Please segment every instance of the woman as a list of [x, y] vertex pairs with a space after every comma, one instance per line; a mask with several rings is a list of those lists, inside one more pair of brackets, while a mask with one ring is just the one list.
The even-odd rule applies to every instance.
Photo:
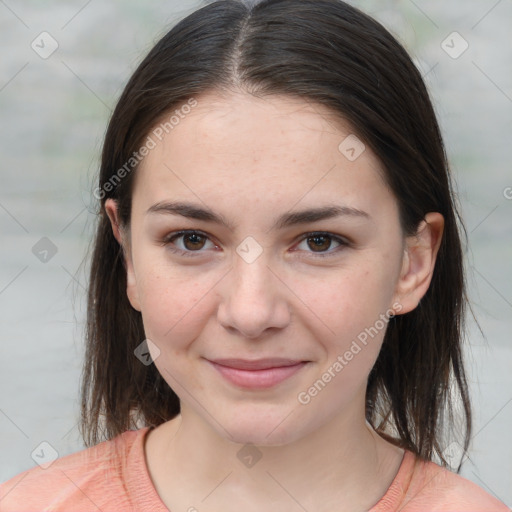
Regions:
[[[235, 0], [214, 2], [181, 21], [155, 45], [130, 79], [114, 111], [105, 138], [97, 195], [101, 204], [90, 275], [86, 355], [82, 393], [82, 433], [88, 449], [59, 459], [46, 469], [34, 468], [3, 484], [0, 496], [5, 510], [220, 510], [397, 511], [506, 511], [507, 507], [472, 483], [444, 467], [453, 462], [454, 446], [467, 451], [471, 432], [471, 413], [462, 354], [463, 323], [466, 300], [458, 221], [441, 134], [424, 83], [404, 49], [379, 23], [339, 0], [268, 0], [249, 6]], [[455, 400], [465, 427], [462, 440], [449, 438]]]

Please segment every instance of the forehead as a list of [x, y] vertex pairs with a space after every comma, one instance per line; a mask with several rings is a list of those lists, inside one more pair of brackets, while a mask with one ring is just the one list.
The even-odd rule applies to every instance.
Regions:
[[[173, 111], [180, 116], [166, 113], [151, 131], [152, 138], [157, 142], [160, 150], [165, 150], [170, 144], [174, 152], [179, 151], [185, 139], [189, 148], [200, 147], [209, 148], [209, 155], [220, 153], [224, 158], [231, 154], [253, 159], [262, 157], [272, 151], [277, 151], [280, 157], [292, 155], [296, 158], [307, 155], [314, 157], [309, 148], [330, 134], [335, 145], [340, 136], [353, 132], [349, 123], [324, 106], [291, 96], [274, 95], [261, 98], [242, 93], [221, 93], [211, 92], [195, 98], [195, 107], [185, 109], [186, 103], [176, 106]], [[152, 152], [147, 160], [151, 162], [159, 151]], [[329, 140], [325, 140], [324, 144], [329, 144]], [[306, 138], [310, 143], [304, 144]]]
[[206, 199], [220, 206], [238, 201], [241, 208], [256, 203], [270, 207], [274, 204], [290, 207], [299, 200], [332, 199], [336, 196], [351, 200], [366, 193], [368, 203], [382, 193], [385, 186], [379, 161], [369, 148], [365, 148], [356, 159], [348, 158], [345, 152], [347, 139], [358, 153], [364, 146], [355, 136], [349, 124], [324, 106], [288, 96], [269, 96], [261, 99], [248, 94], [228, 94], [211, 93], [196, 97], [194, 108], [180, 110], [180, 106], [175, 107], [173, 123], [169, 123], [171, 112], [148, 133], [155, 144], [136, 171], [134, 203], [150, 205], [170, 198]]

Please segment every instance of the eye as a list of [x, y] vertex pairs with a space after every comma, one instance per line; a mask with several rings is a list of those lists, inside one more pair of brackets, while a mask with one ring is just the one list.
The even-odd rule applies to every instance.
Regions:
[[[194, 230], [187, 230], [170, 234], [161, 241], [160, 245], [165, 246], [172, 252], [185, 256], [198, 256], [206, 250], [217, 247], [209, 238], [207, 234]], [[323, 257], [332, 256], [338, 253], [340, 249], [350, 245], [348, 241], [341, 237], [327, 232], [312, 232], [304, 235], [301, 240], [298, 246], [299, 250], [307, 252], [314, 257]], [[337, 245], [331, 250], [333, 243]], [[209, 241], [210, 247], [206, 246]], [[303, 245], [302, 249], [300, 245]]]
[[[324, 257], [331, 256], [339, 252], [340, 249], [350, 245], [348, 241], [336, 235], [326, 232], [315, 232], [306, 234], [306, 236], [302, 238], [301, 243], [298, 247], [303, 246], [301, 250], [305, 250], [313, 254], [314, 257]], [[333, 250], [329, 250], [334, 242], [337, 246]], [[308, 251], [308, 248], [312, 250]]]
[[[208, 236], [198, 231], [189, 230], [187, 231], [181, 231], [176, 233], [172, 233], [162, 240], [161, 245], [165, 246], [170, 250], [175, 253], [186, 256], [194, 256], [199, 255], [193, 253], [201, 253], [208, 240], [215, 248], [215, 244], [209, 240]], [[179, 239], [181, 243], [175, 244], [174, 242]]]

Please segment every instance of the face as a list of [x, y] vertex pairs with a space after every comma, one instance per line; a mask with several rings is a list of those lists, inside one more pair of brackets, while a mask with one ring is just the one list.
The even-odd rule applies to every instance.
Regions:
[[182, 415], [198, 418], [221, 436], [234, 442], [273, 445], [291, 442], [357, 410], [364, 423], [364, 395], [367, 377], [378, 355], [390, 314], [412, 310], [423, 293], [415, 272], [429, 264], [412, 263], [416, 253], [402, 234], [395, 197], [382, 180], [382, 169], [375, 155], [354, 138], [349, 124], [337, 121], [321, 106], [286, 97], [275, 96], [260, 100], [245, 94], [219, 96], [213, 93], [195, 98], [198, 104], [168, 132], [152, 138], [157, 142], [136, 172], [129, 233], [120, 233], [115, 226], [115, 202], [106, 203], [116, 236], [128, 249], [128, 293], [132, 306], [140, 311], [157, 369], [182, 401]]

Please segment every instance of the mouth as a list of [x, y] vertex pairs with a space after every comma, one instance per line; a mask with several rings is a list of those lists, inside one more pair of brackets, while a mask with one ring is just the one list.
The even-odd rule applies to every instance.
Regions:
[[306, 361], [278, 358], [268, 358], [264, 359], [253, 360], [235, 359], [225, 359], [207, 360], [220, 374], [227, 381], [239, 387], [247, 389], [263, 389], [272, 387], [291, 377], [307, 365], [311, 361]]

